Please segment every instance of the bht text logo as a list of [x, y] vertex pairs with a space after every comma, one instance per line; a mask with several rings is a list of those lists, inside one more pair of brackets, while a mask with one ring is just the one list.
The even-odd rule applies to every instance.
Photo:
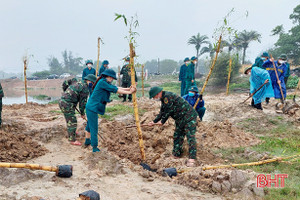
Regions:
[[259, 174], [257, 177], [257, 187], [263, 188], [266, 187], [274, 187], [276, 188], [280, 187], [284, 187], [285, 183], [285, 179], [288, 178], [288, 174], [275, 174], [273, 179], [271, 176], [271, 174], [266, 174], [268, 175], [263, 174]]

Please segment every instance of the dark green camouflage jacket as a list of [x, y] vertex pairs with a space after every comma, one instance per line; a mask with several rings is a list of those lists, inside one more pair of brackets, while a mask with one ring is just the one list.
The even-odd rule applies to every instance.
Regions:
[[4, 94], [1, 83], [0, 84], [0, 98], [3, 98], [4, 96]]
[[172, 117], [175, 121], [176, 125], [177, 125], [181, 127], [185, 125], [186, 123], [197, 119], [197, 115], [196, 111], [192, 108], [190, 104], [181, 97], [171, 92], [169, 92], [163, 91], [161, 101], [161, 107], [160, 112], [156, 118], [154, 119], [154, 123], [156, 123], [161, 120], [163, 124], [167, 121], [169, 117]]
[[[124, 65], [121, 70], [120, 73], [121, 74], [123, 75], [122, 80], [123, 83], [131, 83], [131, 70], [129, 65]], [[137, 83], [137, 76], [135, 71], [135, 80]]]
[[69, 104], [73, 104], [73, 106], [77, 107], [77, 103], [79, 103], [79, 108], [81, 116], [82, 115], [84, 115], [85, 105], [86, 107], [87, 100], [89, 93], [88, 85], [84, 82], [83, 81], [79, 81], [70, 85], [62, 95], [61, 100], [61, 101], [65, 102]]

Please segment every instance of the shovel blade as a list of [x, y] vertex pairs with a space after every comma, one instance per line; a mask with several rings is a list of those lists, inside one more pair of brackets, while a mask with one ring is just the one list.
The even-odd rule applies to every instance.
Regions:
[[141, 162], [140, 164], [143, 168], [144, 169], [152, 172], [156, 172], [157, 170], [151, 168], [148, 164]]

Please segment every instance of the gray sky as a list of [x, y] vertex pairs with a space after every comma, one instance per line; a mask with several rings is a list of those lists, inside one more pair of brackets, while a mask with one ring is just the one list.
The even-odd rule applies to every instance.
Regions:
[[[271, 37], [270, 32], [275, 26], [283, 24], [286, 31], [292, 27], [292, 23], [289, 17], [295, 7], [299, 4], [299, 0], [166, 0], [56, 0], [0, 0], [0, 70], [7, 72], [22, 72], [22, 56], [27, 52], [35, 57], [30, 59], [29, 70], [33, 72], [48, 68], [47, 59], [51, 54], [61, 60], [61, 52], [66, 49], [72, 51], [74, 55], [83, 57], [85, 59], [97, 59], [97, 36], [103, 38], [105, 44], [101, 46], [100, 60], [108, 59], [111, 67], [122, 65], [121, 58], [128, 54], [128, 44], [125, 38], [128, 30], [121, 20], [114, 22], [114, 13], [121, 13], [129, 17], [137, 13], [140, 25], [137, 30], [140, 35], [137, 39], [138, 46], [136, 52], [140, 56], [137, 61], [141, 63], [151, 59], [158, 58], [163, 59], [167, 58], [178, 60], [195, 55], [195, 48], [186, 44], [189, 37], [198, 33], [207, 35], [211, 38], [215, 28], [231, 8], [236, 8], [231, 20], [240, 19], [231, 25], [240, 31], [245, 30], [255, 30], [262, 34], [262, 43], [252, 42], [247, 52], [247, 59], [253, 60], [262, 51], [271, 47], [278, 37]], [[249, 15], [247, 19], [243, 16], [247, 9]]]

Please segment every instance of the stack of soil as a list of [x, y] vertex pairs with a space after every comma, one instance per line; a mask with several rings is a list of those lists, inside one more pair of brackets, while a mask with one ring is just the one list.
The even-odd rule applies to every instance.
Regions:
[[44, 155], [44, 154], [49, 151], [44, 147], [40, 145], [36, 142], [31, 139], [30, 137], [23, 134], [15, 134], [2, 131], [0, 131], [0, 150], [1, 148], [0, 157], [0, 161], [3, 162], [19, 162], [28, 160], [37, 157]]

